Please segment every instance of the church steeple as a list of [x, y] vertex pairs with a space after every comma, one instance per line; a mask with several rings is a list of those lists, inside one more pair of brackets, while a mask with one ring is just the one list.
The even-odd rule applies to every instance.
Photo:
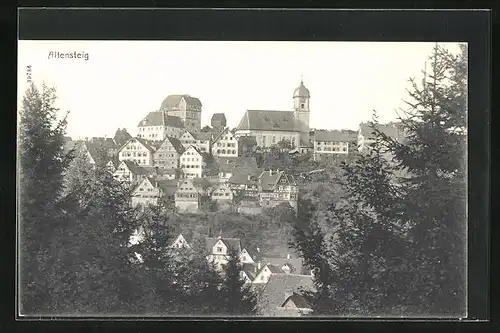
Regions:
[[297, 129], [301, 130], [300, 131], [300, 146], [309, 146], [309, 122], [310, 110], [309, 108], [310, 94], [309, 90], [305, 86], [301, 75], [301, 81], [299, 86], [295, 89], [293, 94], [294, 106], [294, 117], [295, 115]]
[[309, 104], [310, 94], [309, 90], [305, 87], [303, 82], [303, 78], [301, 75], [301, 81], [299, 87], [296, 88], [293, 94], [294, 104], [294, 110], [303, 111], [309, 111]]

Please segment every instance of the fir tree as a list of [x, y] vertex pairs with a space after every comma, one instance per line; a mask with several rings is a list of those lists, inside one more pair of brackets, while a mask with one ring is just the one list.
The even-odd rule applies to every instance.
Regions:
[[465, 292], [466, 202], [466, 146], [467, 112], [467, 47], [461, 44], [459, 54], [454, 54], [437, 44], [430, 58], [430, 73], [425, 73], [425, 78], [421, 84], [411, 79], [412, 88], [409, 92], [408, 108], [401, 117], [402, 126], [407, 136], [406, 142], [399, 142], [384, 136], [385, 144], [393, 153], [400, 169], [405, 170], [407, 174], [401, 185], [406, 189], [405, 203], [405, 214], [407, 221], [412, 227], [410, 231], [414, 261], [415, 278], [412, 285], [414, 307], [422, 314], [441, 315], [463, 315], [465, 311]]
[[49, 258], [49, 246], [47, 242], [54, 228], [61, 220], [61, 212], [58, 204], [63, 186], [63, 173], [70, 160], [70, 156], [66, 156], [63, 149], [67, 115], [61, 120], [57, 120], [59, 110], [55, 105], [56, 98], [55, 89], [43, 85], [41, 93], [33, 83], [27, 90], [23, 99], [19, 119], [19, 188], [20, 192], [19, 203], [20, 247], [20, 266], [21, 312], [25, 314], [41, 313], [45, 311], [50, 300], [50, 292], [46, 287], [46, 278], [43, 272]]
[[224, 268], [223, 274], [224, 278], [220, 291], [221, 301], [223, 305], [222, 314], [227, 315], [251, 315], [256, 313], [257, 309], [257, 300], [256, 296], [251, 289], [251, 286], [246, 284], [241, 275], [241, 266], [238, 254], [236, 250], [230, 250], [228, 254], [228, 261]]
[[135, 300], [140, 294], [138, 271], [131, 262], [132, 254], [128, 247], [129, 237], [137, 226], [136, 211], [130, 207], [130, 192], [124, 188], [102, 167], [92, 168], [83, 153], [77, 157], [67, 173], [66, 194], [63, 201], [65, 212], [64, 218], [65, 224], [54, 231], [54, 235], [50, 240], [53, 245], [54, 259], [51, 268], [47, 273], [49, 277], [54, 300], [51, 310], [57, 313], [94, 315], [99, 314], [122, 314], [137, 311]]

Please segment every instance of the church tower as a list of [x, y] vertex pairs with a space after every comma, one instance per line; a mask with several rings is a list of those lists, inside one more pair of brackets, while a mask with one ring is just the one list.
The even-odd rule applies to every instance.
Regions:
[[298, 88], [296, 88], [293, 94], [294, 108], [294, 113], [297, 125], [300, 132], [300, 146], [309, 146], [309, 119], [310, 111], [309, 106], [310, 98], [310, 94], [309, 90], [305, 87], [302, 79]]

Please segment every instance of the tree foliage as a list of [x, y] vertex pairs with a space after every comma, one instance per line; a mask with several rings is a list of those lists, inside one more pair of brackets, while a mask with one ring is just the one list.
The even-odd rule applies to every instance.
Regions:
[[387, 136], [377, 128], [377, 118], [373, 123], [374, 143], [369, 146], [368, 152], [358, 155], [354, 161], [343, 165], [337, 181], [341, 187], [339, 200], [330, 202], [326, 214], [320, 218], [314, 210], [320, 205], [313, 196], [301, 203], [302, 211], [294, 228], [294, 246], [301, 252], [308, 268], [318, 268], [315, 281], [317, 292], [310, 295], [315, 313], [348, 315], [460, 315], [464, 313], [465, 241], [465, 202], [466, 92], [467, 62], [465, 46], [457, 56], [437, 45], [430, 59], [433, 66], [422, 85], [411, 79], [409, 108], [400, 120], [406, 140], [398, 140]]
[[43, 268], [48, 259], [50, 248], [46, 241], [50, 236], [53, 230], [61, 221], [61, 211], [59, 203], [63, 188], [63, 173], [71, 158], [65, 154], [63, 148], [67, 114], [62, 120], [58, 120], [58, 110], [54, 104], [56, 98], [55, 89], [43, 85], [41, 91], [33, 84], [26, 90], [19, 116], [19, 192], [19, 227], [21, 240], [20, 257], [20, 264], [21, 312], [26, 314], [42, 311], [42, 304], [50, 301], [50, 292], [46, 287], [47, 281], [43, 273]]

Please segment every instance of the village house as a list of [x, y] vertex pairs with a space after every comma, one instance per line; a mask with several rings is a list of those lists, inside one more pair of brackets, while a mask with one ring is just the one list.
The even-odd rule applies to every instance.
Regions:
[[242, 248], [240, 239], [236, 238], [223, 238], [220, 236], [216, 238], [210, 237], [205, 238], [208, 253], [207, 259], [214, 264], [217, 269], [220, 270], [226, 265], [229, 259], [229, 255], [230, 251], [234, 251], [239, 254], [241, 252]]
[[[358, 151], [361, 152], [368, 151], [370, 145], [374, 143], [375, 139], [373, 124], [372, 122], [366, 122], [359, 125], [357, 140]], [[403, 142], [406, 136], [400, 122], [392, 122], [387, 124], [376, 124], [375, 128], [387, 136], [396, 140], [396, 141]]]
[[297, 209], [298, 195], [298, 186], [294, 178], [291, 174], [287, 174], [283, 171], [275, 170], [269, 170], [267, 171], [263, 171], [259, 177], [259, 202], [262, 207], [274, 207], [282, 203], [288, 203], [293, 208]]
[[243, 157], [218, 157], [217, 159], [219, 171], [218, 176], [219, 178], [219, 182], [228, 182], [234, 174], [239, 174], [241, 178], [241, 176], [247, 177], [249, 174], [253, 174], [257, 169], [258, 171], [256, 158], [254, 157], [241, 156]]
[[313, 311], [309, 303], [303, 295], [293, 292], [284, 302], [281, 306], [282, 310], [282, 313], [288, 316], [294, 317], [306, 315], [312, 313]]
[[284, 274], [284, 272], [277, 266], [269, 264], [262, 265], [259, 261], [257, 264], [257, 268], [258, 270], [252, 283], [257, 284], [264, 284], [268, 282], [272, 274]]
[[170, 247], [172, 248], [181, 249], [191, 249], [191, 247], [190, 245], [182, 234], [179, 234], [174, 240], [171, 245]]
[[329, 159], [333, 156], [344, 155], [349, 155], [349, 147], [352, 142], [356, 141], [356, 136], [339, 130], [333, 130], [329, 131], [325, 130], [318, 130], [314, 132], [313, 142], [314, 146], [314, 153], [313, 157], [315, 161], [320, 161]]
[[[298, 301], [296, 297], [290, 298], [295, 294], [302, 296], [303, 291], [314, 291], [315, 289], [312, 275], [292, 274], [271, 274], [267, 282], [261, 291], [258, 303], [259, 315], [274, 317], [286, 317], [291, 316], [298, 317], [310, 312], [307, 302]], [[293, 305], [292, 302], [298, 302]], [[300, 310], [305, 309], [305, 311]]]
[[173, 199], [173, 195], [176, 189], [176, 182], [174, 182], [167, 180], [158, 181], [152, 177], [145, 177], [135, 188], [132, 193], [132, 207], [135, 207], [139, 205], [143, 207], [147, 207], [151, 204], [155, 204], [159, 199], [165, 200], [169, 200]]
[[211, 145], [211, 133], [205, 132], [194, 132], [186, 130], [180, 138], [182, 144], [185, 149], [192, 145], [198, 148], [201, 153], [205, 153], [209, 154]]
[[307, 150], [312, 146], [309, 136], [309, 123], [310, 111], [309, 107], [310, 97], [310, 93], [301, 80], [300, 86], [295, 89], [293, 96], [293, 111], [247, 110], [241, 120], [236, 132], [236, 137], [249, 136], [255, 136], [258, 146], [262, 148], [270, 147], [281, 141], [289, 141], [293, 147], [303, 150]]
[[194, 185], [192, 179], [185, 179], [178, 182], [177, 189], [175, 193], [175, 205], [181, 213], [184, 212], [197, 212], [200, 206], [200, 202], [201, 196], [200, 190]]
[[227, 127], [217, 135], [214, 139], [212, 143], [212, 156], [229, 157], [237, 157], [239, 152], [238, 147], [238, 141], [233, 132], [229, 131], [229, 127]]
[[167, 136], [158, 148], [154, 153], [153, 158], [153, 165], [160, 168], [167, 169], [179, 169], [179, 160], [181, 155], [184, 151], [184, 148], [180, 140], [172, 137]]
[[168, 115], [164, 112], [160, 111], [153, 111], [148, 114], [144, 119], [139, 122], [138, 126], [138, 130], [137, 137], [144, 139], [158, 141], [162, 141], [167, 136], [178, 138], [181, 136], [184, 129], [183, 121], [179, 117]]
[[215, 201], [220, 209], [226, 209], [230, 208], [232, 203], [233, 203], [233, 193], [231, 189], [227, 184], [223, 183], [218, 185], [217, 185], [211, 193], [211, 199]]
[[128, 160], [136, 163], [141, 166], [153, 166], [153, 157], [155, 149], [152, 145], [145, 140], [141, 138], [132, 138], [127, 141], [118, 151], [119, 160], [122, 161]]
[[198, 98], [185, 94], [173, 94], [175, 95], [170, 95], [165, 98], [162, 103], [159, 110], [169, 116], [174, 116], [182, 120], [183, 127], [191, 131], [196, 133], [200, 131], [201, 125], [202, 103]]
[[116, 169], [113, 174], [114, 178], [120, 181], [132, 183], [140, 182], [148, 174], [147, 170], [137, 164], [133, 161], [125, 160], [120, 162], [120, 163]]
[[198, 148], [192, 145], [191, 145], [181, 154], [180, 159], [180, 168], [182, 171], [184, 177], [190, 179], [198, 178], [202, 178], [204, 174], [204, 169], [205, 165], [202, 154]]

